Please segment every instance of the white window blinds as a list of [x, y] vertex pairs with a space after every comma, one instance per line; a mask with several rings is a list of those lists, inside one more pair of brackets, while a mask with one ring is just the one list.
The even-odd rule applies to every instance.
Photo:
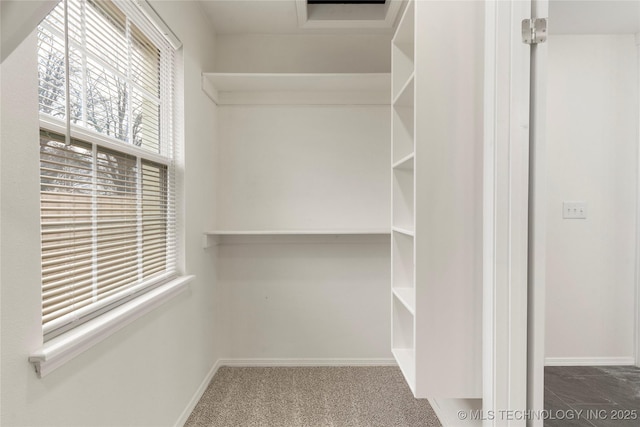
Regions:
[[[162, 152], [160, 116], [164, 101], [170, 101], [161, 94], [161, 88], [170, 89], [173, 83], [165, 77], [168, 68], [173, 65], [172, 48], [158, 36], [165, 49], [158, 46], [111, 1], [68, 0], [69, 32], [69, 54], [71, 123], [150, 151], [166, 155], [168, 151]], [[59, 118], [65, 118], [65, 91], [64, 0], [51, 13], [39, 26], [39, 72], [40, 80], [39, 93], [40, 111]]]
[[[38, 31], [39, 83], [39, 106], [42, 118], [40, 144], [43, 326], [46, 340], [176, 276], [174, 155], [172, 119], [173, 109], [173, 49], [132, 3], [90, 0], [66, 0], [68, 22], [65, 26], [65, 1], [61, 2], [41, 24]], [[65, 49], [65, 29], [68, 33], [69, 47]], [[64, 128], [68, 113], [71, 129]]]

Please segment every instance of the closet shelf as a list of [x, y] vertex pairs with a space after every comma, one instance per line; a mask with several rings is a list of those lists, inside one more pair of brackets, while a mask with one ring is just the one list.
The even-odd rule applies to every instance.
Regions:
[[393, 105], [397, 107], [408, 107], [413, 108], [414, 104], [414, 72], [411, 72], [406, 81], [401, 87], [393, 101]]
[[280, 235], [289, 236], [299, 235], [303, 236], [316, 235], [390, 235], [390, 229], [345, 229], [343, 230], [217, 230], [205, 232], [205, 235], [212, 236], [276, 236]]
[[393, 228], [392, 226], [392, 231], [398, 233], [413, 237], [414, 237], [414, 231], [404, 228], [394, 226]]
[[230, 241], [243, 241], [242, 236], [252, 240], [256, 239], [263, 240], [263, 239], [278, 238], [278, 241], [298, 241], [297, 237], [312, 237], [314, 242], [318, 242], [333, 243], [337, 241], [333, 238], [339, 236], [363, 238], [367, 236], [375, 236], [377, 242], [383, 236], [389, 237], [391, 233], [389, 229], [344, 229], [340, 230], [221, 230], [205, 231], [203, 235], [203, 241], [202, 245], [204, 249], [223, 243], [229, 239], [233, 239]]
[[394, 163], [392, 167], [394, 169], [410, 170], [414, 169], [414, 153], [412, 153]]
[[401, 18], [399, 23], [395, 34], [392, 40], [392, 43], [397, 45], [400, 44], [408, 44], [413, 45], [415, 37], [415, 6], [413, 2], [410, 2], [404, 12]]
[[364, 105], [389, 105], [389, 95], [391, 91], [391, 78], [390, 73], [202, 73], [202, 89], [218, 105], [258, 105], [279, 104], [300, 105], [304, 104], [321, 105], [359, 104]]

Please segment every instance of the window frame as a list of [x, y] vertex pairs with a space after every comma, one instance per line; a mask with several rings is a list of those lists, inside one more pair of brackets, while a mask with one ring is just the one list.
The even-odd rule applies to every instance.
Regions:
[[[43, 324], [43, 336], [45, 346], [49, 343], [56, 345], [60, 338], [65, 339], [70, 333], [75, 336], [87, 328], [83, 326], [88, 323], [99, 324], [105, 321], [101, 316], [111, 323], [115, 321], [109, 313], [117, 311], [125, 311], [137, 305], [136, 299], [140, 299], [139, 303], [143, 303], [149, 298], [143, 296], [159, 288], [173, 289], [177, 284], [186, 284], [192, 276], [180, 276], [177, 234], [178, 220], [176, 177], [176, 158], [175, 107], [176, 99], [174, 91], [176, 76], [176, 66], [174, 56], [175, 44], [170, 41], [171, 47], [157, 45], [157, 40], [163, 37], [154, 22], [140, 22], [140, 18], [149, 20], [148, 13], [131, 15], [130, 5], [117, 0], [111, 2], [159, 49], [160, 55], [158, 71], [159, 93], [162, 99], [159, 115], [159, 126], [158, 153], [135, 145], [132, 140], [126, 142], [93, 130], [80, 124], [67, 125], [66, 116], [59, 118], [39, 111], [39, 120], [40, 130], [57, 134], [90, 144], [96, 149], [101, 148], [133, 156], [137, 159], [138, 166], [143, 161], [149, 161], [167, 167], [166, 200], [168, 237], [164, 248], [173, 254], [166, 256], [167, 268], [147, 279], [137, 280], [126, 286], [118, 295], [117, 300], [103, 306], [80, 308], [68, 314], [76, 314], [75, 318], [47, 330]], [[141, 179], [142, 171], [140, 167], [136, 172], [137, 179]], [[137, 215], [140, 226], [142, 212], [138, 210]], [[131, 96], [135, 87], [130, 84]], [[40, 363], [45, 360], [36, 356]], [[73, 318], [65, 314], [60, 317]], [[170, 58], [164, 58], [170, 52]], [[156, 34], [148, 34], [152, 30]], [[87, 106], [81, 105], [83, 109]]]
[[[173, 263], [173, 268], [170, 272], [166, 270], [154, 277], [144, 280], [135, 282], [124, 290], [116, 294], [121, 296], [114, 301], [92, 309], [93, 305], [75, 310], [69, 314], [76, 314], [77, 319], [65, 322], [57, 327], [55, 323], [49, 328], [43, 327], [43, 335], [46, 342], [75, 328], [91, 320], [156, 288], [178, 277], [177, 254], [172, 257], [167, 257], [167, 263]], [[148, 157], [147, 152], [132, 145], [132, 149], [122, 150], [122, 143], [116, 142], [109, 138], [86, 129], [79, 127], [72, 128], [71, 139], [94, 147], [98, 150], [103, 149], [114, 151], [132, 156], [141, 162], [149, 161], [169, 168], [171, 161], [156, 155]], [[65, 126], [56, 119], [41, 113], [39, 130], [63, 136]], [[140, 179], [142, 171], [138, 169], [136, 176]], [[145, 157], [139, 156], [134, 152], [143, 152]], [[172, 232], [176, 233], [175, 224]], [[137, 219], [140, 220], [140, 212]], [[62, 315], [61, 319], [68, 315]], [[149, 157], [158, 157], [153, 159]]]

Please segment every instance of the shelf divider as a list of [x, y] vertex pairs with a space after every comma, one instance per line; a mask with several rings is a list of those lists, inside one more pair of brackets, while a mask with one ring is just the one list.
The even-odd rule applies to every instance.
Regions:
[[415, 315], [415, 298], [414, 289], [410, 287], [394, 287], [393, 292], [394, 296], [399, 300], [412, 315]]
[[414, 394], [415, 394], [415, 385], [416, 381], [415, 372], [415, 350], [411, 348], [392, 348], [392, 353], [394, 356], [398, 365], [403, 373], [408, 384]]

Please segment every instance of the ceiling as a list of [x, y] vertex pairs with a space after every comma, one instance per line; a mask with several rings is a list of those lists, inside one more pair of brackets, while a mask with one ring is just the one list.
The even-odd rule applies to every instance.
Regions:
[[[289, 34], [312, 33], [390, 33], [395, 22], [395, 18], [387, 25], [378, 25], [378, 28], [367, 27], [361, 28], [346, 25], [322, 28], [300, 25], [300, 3], [304, 4], [304, 0], [200, 0], [215, 29], [218, 34]], [[550, 0], [549, 11], [549, 34], [608, 34], [640, 32], [640, 0]], [[347, 12], [351, 9], [361, 7], [352, 5], [333, 5], [335, 13]]]
[[[289, 34], [312, 33], [391, 33], [397, 16], [388, 17], [387, 22], [383, 20], [369, 21], [369, 25], [363, 25], [364, 20], [358, 22], [344, 17], [360, 10], [371, 9], [372, 5], [321, 5], [322, 8], [342, 20], [341, 24], [335, 25], [325, 25], [317, 21], [309, 21], [311, 25], [303, 25], [307, 18], [307, 10], [301, 10], [305, 6], [306, 0], [200, 0], [215, 29], [217, 34]], [[400, 7], [400, 1], [393, 0], [394, 6]], [[312, 19], [311, 12], [308, 19]]]
[[221, 34], [254, 33], [290, 33], [297, 32], [298, 26], [295, 0], [201, 0], [205, 10], [213, 23], [216, 33]]
[[640, 0], [550, 0], [549, 9], [549, 34], [615, 34], [640, 32]]

